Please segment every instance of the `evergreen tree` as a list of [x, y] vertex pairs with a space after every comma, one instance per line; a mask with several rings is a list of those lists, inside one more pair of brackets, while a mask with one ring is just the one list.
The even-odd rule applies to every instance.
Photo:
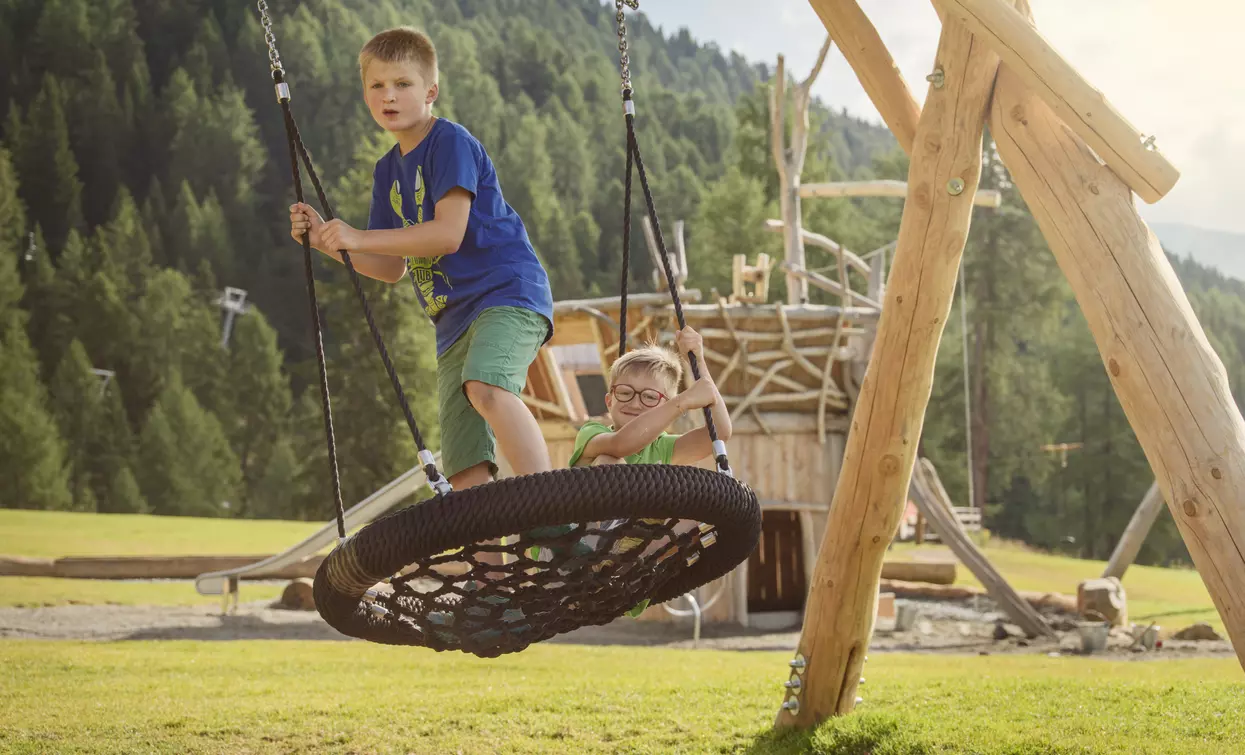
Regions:
[[[288, 425], [293, 400], [287, 380], [282, 372], [282, 356], [277, 345], [276, 334], [260, 311], [253, 309], [235, 321], [229, 352], [229, 393], [232, 398], [234, 423], [228, 429], [231, 445], [240, 462], [243, 487], [238, 515], [257, 517], [283, 513], [289, 507], [278, 501], [272, 502], [261, 496], [274, 494], [276, 488], [292, 486], [297, 468], [286, 460], [273, 460], [278, 451], [291, 453], [288, 441]], [[291, 476], [283, 481], [279, 479], [282, 469]]]
[[735, 253], [746, 253], [751, 263], [757, 253], [766, 252], [774, 259], [782, 259], [781, 236], [765, 230], [764, 221], [777, 215], [777, 209], [765, 199], [760, 183], [733, 167], [717, 182], [708, 188], [701, 202], [695, 228], [695, 242], [688, 250], [689, 283], [705, 289], [716, 288], [723, 293], [731, 290], [731, 256]]
[[95, 429], [86, 450], [90, 477], [99, 511], [115, 513], [141, 513], [148, 509], [132, 473], [136, 458], [136, 441], [129, 425], [121, 398], [121, 394], [115, 379], [107, 383], [99, 399]]
[[76, 88], [72, 100], [74, 113], [91, 113], [91, 117], [73, 119], [70, 135], [77, 161], [81, 168], [82, 196], [82, 211], [87, 225], [92, 226], [105, 222], [112, 212], [114, 199], [123, 179], [121, 163], [124, 158], [129, 135], [129, 128], [118, 97], [116, 84], [103, 52], [96, 50], [95, 61], [82, 81]]
[[54, 415], [65, 443], [72, 507], [80, 511], [96, 511], [96, 500], [89, 473], [89, 449], [96, 444], [92, 442], [99, 433], [100, 415], [100, 381], [92, 372], [92, 365], [81, 343], [75, 339], [65, 353], [52, 378], [49, 388]]
[[150, 509], [144, 498], [130, 467], [120, 467], [109, 481], [106, 497], [100, 498], [100, 511], [111, 513], [149, 513]]
[[71, 148], [65, 112], [66, 97], [60, 84], [54, 76], [48, 74], [44, 76], [42, 88], [29, 109], [15, 147], [16, 153], [14, 159], [20, 184], [20, 195], [31, 211], [32, 220], [43, 229], [52, 248], [61, 249], [71, 229], [80, 229], [83, 225], [81, 199], [82, 185], [78, 175], [78, 166]]
[[212, 516], [228, 515], [235, 506], [240, 475], [237, 458], [233, 454], [220, 424], [212, 414], [203, 409], [174, 373], [157, 399], [140, 436], [140, 460], [138, 480], [142, 493], [154, 513], [164, 515]]
[[0, 149], [0, 387], [0, 487], [4, 492], [0, 505], [11, 508], [59, 509], [70, 505], [70, 496], [63, 464], [64, 452], [55, 423], [47, 409], [45, 390], [39, 379], [38, 363], [25, 331], [26, 315], [19, 305], [24, 292], [16, 266], [18, 255], [25, 250], [25, 214], [17, 193], [16, 177], [7, 151]]
[[[416, 449], [350, 284], [342, 273], [318, 290], [335, 348], [328, 366], [338, 461], [345, 504], [349, 507], [414, 464]], [[373, 311], [426, 443], [435, 450], [439, 443], [435, 398], [436, 394], [435, 333], [419, 307], [412, 287], [404, 280], [393, 286], [364, 281]], [[297, 416], [297, 457], [303, 459], [304, 485], [309, 494], [296, 505], [309, 517], [318, 519], [332, 516], [332, 500], [329, 494], [327, 453], [317, 385], [311, 384], [304, 391]]]

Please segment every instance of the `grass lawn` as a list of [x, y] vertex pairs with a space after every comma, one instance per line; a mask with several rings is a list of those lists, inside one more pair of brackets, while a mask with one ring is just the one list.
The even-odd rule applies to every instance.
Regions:
[[1076, 658], [1018, 657], [958, 658], [881, 654], [871, 658], [858, 714], [826, 723], [811, 736], [791, 733], [776, 738], [769, 733], [785, 676], [787, 654], [541, 645], [497, 661], [360, 643], [258, 642], [150, 642], [94, 643], [0, 641], [0, 749], [9, 752], [256, 752], [540, 753], [669, 752], [820, 753], [824, 755], [922, 755], [953, 752], [993, 755], [1097, 753], [1218, 755], [1245, 751], [1245, 685], [1236, 661], [1099, 662]]
[[[10, 510], [0, 510], [0, 554], [39, 557], [146, 555], [269, 555], [286, 549], [316, 531], [323, 523], [262, 520], [246, 520]], [[0, 577], [0, 606], [40, 606], [76, 604], [167, 605], [216, 604], [220, 597], [199, 595], [189, 580], [154, 582], [16, 577]], [[240, 595], [243, 601], [276, 599], [280, 594], [281, 586], [243, 582]]]
[[[1134, 565], [1126, 572], [1123, 582], [1127, 596], [1130, 621], [1137, 623], [1158, 622], [1165, 630], [1176, 630], [1197, 622], [1208, 622], [1224, 635], [1224, 626], [1198, 573], [1191, 569], [1174, 569]], [[1099, 577], [1107, 563], [1036, 552], [1014, 544], [991, 541], [985, 549], [985, 554], [1015, 589], [1075, 595], [1078, 583], [1084, 579]], [[954, 557], [946, 546], [897, 544], [888, 557], [898, 559], [937, 556]], [[961, 564], [957, 571], [957, 584], [981, 587], [981, 583]]]
[[[221, 596], [206, 596], [198, 594], [191, 580], [152, 582], [22, 577], [0, 577], [0, 607], [33, 607], [80, 604], [85, 605], [179, 605], [220, 604]], [[276, 600], [280, 595], [284, 584], [244, 582], [240, 586], [239, 601]]]
[[150, 516], [146, 515], [30, 511], [0, 509], [0, 554], [35, 557], [89, 556], [266, 555], [283, 551], [318, 530], [325, 523], [314, 522]]

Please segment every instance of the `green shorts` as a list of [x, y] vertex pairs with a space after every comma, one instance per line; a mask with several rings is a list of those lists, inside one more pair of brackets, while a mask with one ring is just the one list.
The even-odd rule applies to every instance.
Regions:
[[481, 462], [489, 462], [491, 474], [497, 474], [495, 436], [483, 418], [469, 402], [464, 390], [465, 383], [472, 380], [498, 387], [517, 395], [525, 388], [529, 368], [549, 336], [549, 322], [539, 313], [519, 307], [499, 306], [485, 309], [458, 340], [438, 360], [439, 417], [441, 432], [442, 471], [448, 478]]

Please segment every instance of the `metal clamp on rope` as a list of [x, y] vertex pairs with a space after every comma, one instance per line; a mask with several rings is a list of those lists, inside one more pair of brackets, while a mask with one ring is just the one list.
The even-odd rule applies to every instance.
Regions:
[[420, 451], [418, 455], [421, 462], [425, 468], [429, 487], [436, 493], [441, 495], [445, 495], [453, 492], [453, 488], [448, 481], [439, 471], [436, 466], [434, 457], [432, 453], [426, 449]]
[[278, 68], [273, 70], [272, 75], [274, 82], [278, 103], [288, 103], [291, 99], [290, 89], [284, 78], [284, 71]]
[[729, 477], [734, 478], [733, 470], [731, 469], [727, 455], [727, 449], [725, 441], [719, 440], [714, 441], [712, 445], [715, 459], [718, 465], [718, 471]]
[[632, 89], [628, 88], [624, 88], [622, 95], [624, 114], [630, 116], [634, 117], [636, 113], [636, 109], [634, 101], [632, 97]]

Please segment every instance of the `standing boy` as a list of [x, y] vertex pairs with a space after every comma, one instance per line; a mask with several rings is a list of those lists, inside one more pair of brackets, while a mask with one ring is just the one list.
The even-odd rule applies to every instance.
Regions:
[[291, 206], [292, 236], [300, 241], [306, 232], [315, 248], [340, 262], [339, 249], [348, 250], [357, 272], [382, 281], [396, 282], [409, 272], [424, 310], [436, 326], [439, 408], [443, 470], [456, 490], [492, 481], [498, 446], [517, 476], [551, 470], [548, 452], [537, 422], [520, 397], [530, 365], [552, 333], [552, 298], [548, 277], [536, 255], [520, 216], [504, 201], [492, 161], [480, 143], [462, 126], [431, 114], [438, 92], [439, 75], [435, 47], [424, 33], [403, 26], [380, 33], [366, 44], [358, 57], [365, 99], [373, 119], [398, 142], [375, 166], [368, 230], [359, 230], [338, 219], [326, 222], [305, 203]]

